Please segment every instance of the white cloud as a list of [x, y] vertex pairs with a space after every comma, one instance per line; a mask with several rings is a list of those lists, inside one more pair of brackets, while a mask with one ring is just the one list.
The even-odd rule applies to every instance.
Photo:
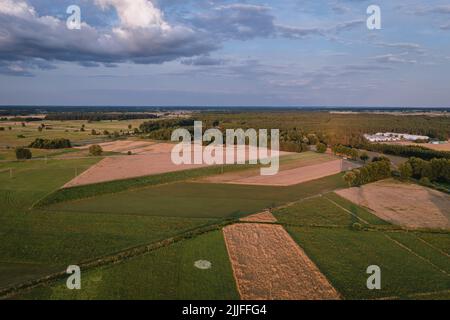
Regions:
[[140, 28], [144, 28], [159, 27], [164, 30], [171, 29], [168, 23], [164, 21], [163, 14], [159, 9], [155, 7], [151, 1], [143, 0], [95, 0], [95, 3], [103, 9], [105, 9], [111, 6], [114, 7], [119, 17], [122, 27], [131, 29]]

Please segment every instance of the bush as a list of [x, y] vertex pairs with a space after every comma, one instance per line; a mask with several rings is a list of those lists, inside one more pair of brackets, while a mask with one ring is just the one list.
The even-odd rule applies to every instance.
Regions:
[[19, 160], [31, 159], [32, 158], [32, 154], [30, 150], [29, 149], [18, 147], [20, 148], [16, 148], [15, 152], [16, 154], [16, 158]]
[[399, 166], [400, 176], [403, 180], [406, 180], [412, 177], [413, 171], [411, 164], [407, 162], [405, 163], [404, 163]]
[[426, 186], [432, 185], [431, 184], [431, 183], [430, 179], [426, 177], [422, 177], [420, 180], [420, 183]]
[[364, 228], [363, 227], [360, 223], [356, 222], [352, 224], [352, 229], [356, 231], [360, 231]]
[[4, 127], [0, 127], [0, 131], [5, 131], [5, 128]]
[[391, 162], [389, 158], [385, 156], [376, 156], [372, 158], [372, 162], [374, 162], [385, 161], [389, 163]]
[[326, 145], [322, 143], [318, 143], [316, 146], [316, 149], [318, 153], [325, 153], [327, 149], [327, 146]]
[[337, 145], [333, 147], [332, 150], [336, 155], [345, 156], [349, 157], [353, 159], [357, 159], [359, 157], [359, 153], [358, 150], [353, 148], [340, 145]]
[[360, 158], [364, 163], [369, 159], [369, 155], [365, 152], [363, 152], [362, 154], [361, 152]]
[[103, 148], [102, 150], [101, 146], [97, 145], [93, 145], [89, 147], [89, 153], [93, 156], [101, 156], [103, 152]]
[[132, 152], [130, 151], [127, 152], [128, 155], [132, 155]]

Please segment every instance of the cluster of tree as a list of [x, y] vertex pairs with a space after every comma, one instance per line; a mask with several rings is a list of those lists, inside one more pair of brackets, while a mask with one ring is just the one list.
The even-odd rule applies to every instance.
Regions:
[[159, 117], [155, 114], [149, 113], [115, 113], [93, 112], [60, 112], [56, 113], [51, 113], [46, 116], [45, 120], [56, 120], [60, 121], [71, 120], [84, 120], [91, 121], [118, 120], [120, 121], [138, 119], [155, 119]]
[[25, 148], [20, 147], [15, 149], [16, 158], [19, 160], [23, 160], [30, 159], [32, 158], [32, 154], [30, 150]]
[[450, 160], [442, 158], [435, 158], [429, 161], [414, 157], [411, 157], [408, 161], [399, 166], [400, 175], [402, 179], [407, 179], [411, 178], [433, 182], [439, 182], [450, 183]]
[[296, 153], [304, 152], [309, 150], [309, 145], [305, 143], [299, 142], [294, 142], [290, 141], [286, 142], [284, 141], [280, 141], [280, 145], [279, 146], [281, 151], [292, 152], [298, 152]]
[[390, 162], [385, 160], [379, 161], [372, 162], [360, 168], [347, 172], [344, 176], [344, 180], [351, 186], [359, 186], [368, 183], [391, 177]]
[[371, 151], [379, 152], [387, 154], [400, 156], [405, 157], [415, 157], [420, 158], [426, 160], [430, 160], [434, 158], [441, 158], [450, 159], [450, 152], [440, 151], [429, 149], [421, 146], [411, 145], [410, 146], [404, 145], [377, 144], [376, 144], [368, 144], [364, 146], [364, 149]]
[[95, 156], [101, 156], [103, 152], [103, 150], [101, 146], [97, 145], [93, 145], [89, 147], [89, 151], [90, 155]]
[[172, 119], [157, 121], [150, 121], [142, 123], [139, 128], [141, 132], [146, 134], [150, 138], [158, 140], [170, 140], [173, 130], [180, 128], [184, 128], [188, 130], [193, 133], [194, 119], [188, 119], [182, 118], [184, 119]]
[[62, 138], [58, 139], [44, 139], [38, 138], [28, 146], [30, 147], [28, 148], [45, 149], [54, 149], [71, 148], [72, 146], [70, 140]]
[[332, 150], [335, 155], [346, 156], [355, 160], [359, 157], [359, 152], [358, 150], [354, 148], [348, 147], [341, 145], [337, 145], [332, 147]]

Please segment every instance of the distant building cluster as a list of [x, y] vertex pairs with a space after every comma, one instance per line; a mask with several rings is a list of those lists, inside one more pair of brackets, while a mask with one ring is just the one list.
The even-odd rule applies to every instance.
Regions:
[[430, 140], [430, 137], [426, 136], [407, 134], [402, 133], [398, 133], [386, 132], [387, 133], [366, 134], [364, 135], [365, 139], [366, 139], [371, 142], [385, 142], [406, 141], [426, 141]]

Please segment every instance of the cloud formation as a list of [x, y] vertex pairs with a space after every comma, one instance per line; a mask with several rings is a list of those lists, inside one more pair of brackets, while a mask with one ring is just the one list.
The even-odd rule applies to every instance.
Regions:
[[180, 25], [171, 26], [164, 20], [163, 15], [151, 2], [144, 0], [95, 0], [95, 4], [104, 9], [111, 6], [115, 9], [121, 23], [110, 30], [103, 31], [82, 22], [81, 30], [69, 30], [66, 26], [66, 22], [51, 16], [39, 16], [32, 6], [23, 0], [0, 0], [0, 56], [0, 60], [7, 61], [23, 61], [31, 59], [42, 59], [50, 61], [73, 61], [86, 64], [93, 63], [103, 63], [107, 64], [130, 61], [137, 63], [160, 63], [184, 57], [189, 57], [207, 53], [217, 48], [210, 38], [202, 33]]
[[[19, 65], [35, 69], [43, 65], [35, 61], [47, 61], [51, 63], [58, 61], [74, 62], [84, 67], [113, 66], [118, 63], [127, 62], [142, 64], [158, 64], [179, 59], [185, 65], [206, 65], [223, 64], [223, 61], [209, 57], [210, 53], [218, 49], [228, 40], [248, 40], [256, 38], [278, 38], [300, 39], [310, 36], [330, 36], [363, 25], [362, 20], [343, 22], [327, 28], [319, 27], [302, 28], [277, 24], [271, 8], [267, 6], [235, 3], [215, 6], [184, 20], [182, 24], [169, 23], [165, 18], [163, 12], [150, 0], [91, 0], [97, 10], [115, 9], [119, 22], [111, 28], [100, 28], [83, 22], [80, 30], [69, 30], [66, 26], [66, 21], [54, 16], [41, 15], [25, 0], [0, 0], [0, 60], [3, 66], [0, 73], [9, 73]], [[30, 75], [24, 68], [24, 72], [13, 72], [18, 75]]]

